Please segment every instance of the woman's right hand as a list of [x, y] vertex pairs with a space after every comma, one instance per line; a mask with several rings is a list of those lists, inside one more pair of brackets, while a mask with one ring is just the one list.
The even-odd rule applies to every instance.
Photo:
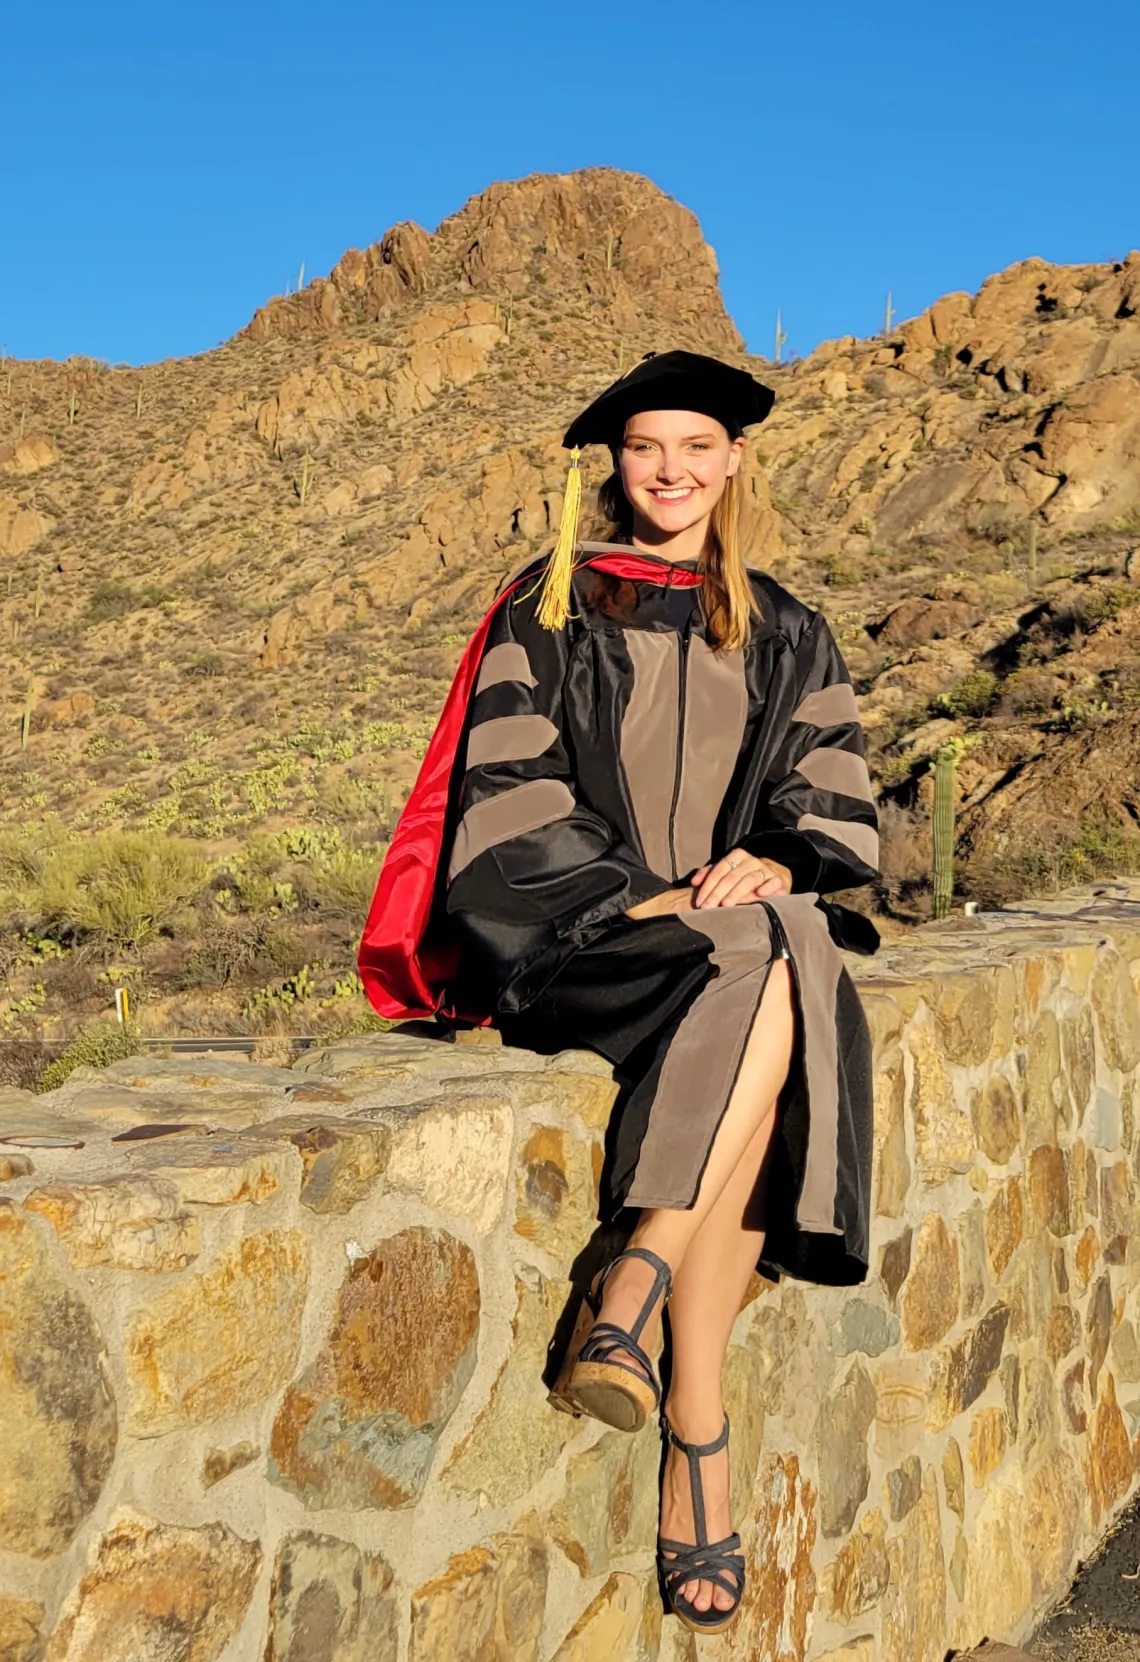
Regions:
[[690, 887], [669, 889], [629, 909], [625, 915], [633, 919], [641, 919], [672, 914], [694, 909], [695, 891]]

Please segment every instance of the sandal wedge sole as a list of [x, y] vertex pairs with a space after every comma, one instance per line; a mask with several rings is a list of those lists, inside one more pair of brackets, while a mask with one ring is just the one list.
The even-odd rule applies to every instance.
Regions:
[[547, 1395], [547, 1403], [559, 1412], [578, 1418], [582, 1417], [582, 1412], [569, 1397], [568, 1392], [571, 1378], [577, 1365], [577, 1358], [594, 1324], [595, 1313], [584, 1299], [579, 1310], [573, 1331], [558, 1374]]
[[655, 1393], [648, 1382], [644, 1384], [629, 1371], [616, 1365], [599, 1362], [580, 1362], [574, 1368], [562, 1394], [570, 1406], [570, 1411], [587, 1415], [618, 1430], [632, 1433], [638, 1431], [657, 1406]]

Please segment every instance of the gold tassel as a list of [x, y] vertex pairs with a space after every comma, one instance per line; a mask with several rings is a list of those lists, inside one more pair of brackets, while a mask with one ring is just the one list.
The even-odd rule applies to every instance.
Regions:
[[568, 619], [581, 498], [580, 451], [576, 448], [572, 450], [557, 541], [550, 556], [536, 616], [541, 626], [553, 631], [561, 629]]

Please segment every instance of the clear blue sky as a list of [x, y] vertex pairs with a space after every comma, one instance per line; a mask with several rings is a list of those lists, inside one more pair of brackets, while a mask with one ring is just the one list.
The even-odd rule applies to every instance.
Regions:
[[769, 352], [775, 308], [781, 306], [791, 349], [806, 352], [822, 337], [879, 328], [888, 288], [901, 317], [1030, 253], [1060, 261], [1109, 260], [1140, 244], [1140, 167], [1136, 158], [1140, 33], [1135, 0], [957, 0], [956, 5], [894, 7], [851, 0], [791, 0], [778, 8], [756, 0], [621, 0], [609, 7], [494, 0], [333, 0], [255, 4], [248, 0], [36, 0], [7, 6], [0, 17], [0, 343], [16, 356], [88, 355], [135, 363], [207, 349], [234, 332], [305, 263], [309, 276], [325, 273], [347, 247], [375, 241], [392, 222], [411, 217], [429, 228], [494, 179], [605, 164], [643, 172], [696, 211], [719, 256], [727, 302], [753, 351]]

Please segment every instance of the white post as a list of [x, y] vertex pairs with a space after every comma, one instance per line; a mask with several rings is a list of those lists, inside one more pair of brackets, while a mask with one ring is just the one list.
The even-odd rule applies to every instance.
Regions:
[[116, 1018], [120, 1024], [126, 1024], [129, 1020], [129, 994], [126, 987], [115, 988], [115, 1002]]

